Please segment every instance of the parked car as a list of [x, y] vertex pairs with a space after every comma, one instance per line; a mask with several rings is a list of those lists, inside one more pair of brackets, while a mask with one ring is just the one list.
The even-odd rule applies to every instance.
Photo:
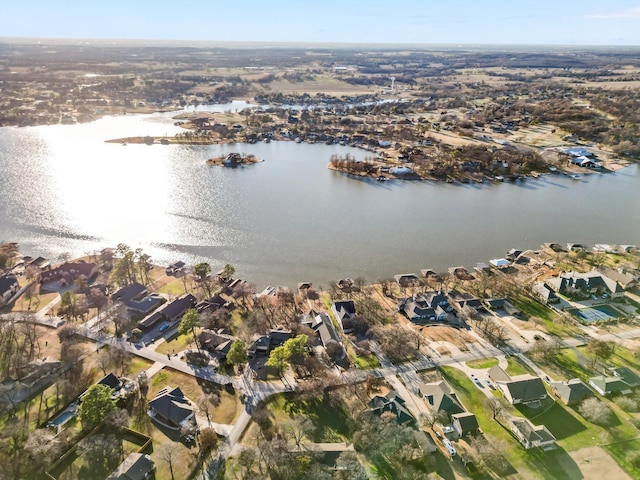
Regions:
[[603, 299], [607, 299], [609, 296], [609, 295], [605, 293], [606, 294], [603, 294], [601, 298]]
[[159, 329], [160, 332], [163, 332], [169, 328], [170, 324], [165, 322], [165, 323], [162, 324]]

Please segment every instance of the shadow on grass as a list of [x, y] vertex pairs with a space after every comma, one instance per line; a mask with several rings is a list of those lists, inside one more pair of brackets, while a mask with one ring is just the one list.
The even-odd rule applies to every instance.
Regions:
[[307, 432], [312, 442], [329, 442], [342, 441], [343, 437], [348, 439], [352, 433], [350, 417], [349, 413], [345, 408], [344, 404], [333, 401], [326, 397], [303, 401], [297, 400], [293, 394], [285, 394], [283, 409], [289, 416], [302, 415], [308, 417], [314, 427]]
[[585, 426], [562, 407], [562, 406], [555, 402], [552, 405], [547, 404], [538, 409], [531, 408], [519, 405], [517, 409], [535, 425], [544, 425], [554, 436], [558, 441], [580, 433], [586, 430]]
[[527, 462], [532, 470], [538, 472], [542, 478], [552, 478], [578, 480], [582, 480], [584, 476], [576, 463], [563, 448], [559, 447], [556, 449], [548, 452], [535, 448], [527, 451]]

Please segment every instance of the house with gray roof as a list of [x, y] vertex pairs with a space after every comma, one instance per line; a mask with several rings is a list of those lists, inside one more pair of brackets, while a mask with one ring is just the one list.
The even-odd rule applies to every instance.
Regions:
[[589, 385], [593, 388], [600, 394], [604, 396], [608, 396], [614, 394], [628, 395], [632, 393], [631, 386], [621, 378], [616, 376], [609, 376], [599, 375], [601, 376], [596, 376], [589, 379]]
[[370, 400], [368, 405], [371, 412], [378, 415], [388, 411], [394, 413], [399, 424], [402, 424], [415, 422], [415, 418], [411, 414], [405, 405], [405, 400], [396, 392], [392, 390], [385, 395], [386, 396], [377, 395]]
[[342, 329], [345, 334], [353, 332], [352, 320], [356, 318], [356, 310], [354, 302], [351, 299], [346, 301], [337, 301], [332, 303], [331, 309]]
[[442, 380], [441, 381], [427, 384], [420, 384], [419, 389], [420, 393], [426, 402], [431, 412], [436, 413], [443, 410], [449, 416], [466, 412], [458, 398], [454, 390], [450, 387], [446, 381]]
[[451, 415], [452, 425], [459, 437], [470, 435], [475, 435], [480, 433], [480, 428], [475, 414], [468, 412], [464, 412]]
[[498, 366], [493, 366], [488, 370], [488, 375], [507, 400], [513, 405], [520, 404], [536, 404], [547, 397], [547, 392], [541, 378], [528, 374], [521, 375], [514, 377], [509, 376], [503, 369]]
[[511, 432], [526, 449], [536, 448], [540, 448], [544, 450], [550, 450], [555, 448], [556, 437], [543, 425], [534, 426], [529, 420], [524, 418], [512, 417], [510, 421]]
[[555, 396], [559, 399], [566, 405], [573, 405], [581, 402], [581, 401], [594, 395], [592, 390], [578, 378], [575, 378], [564, 382], [552, 382], [549, 384], [551, 389]]
[[537, 282], [533, 285], [532, 289], [535, 295], [543, 302], [547, 304], [552, 304], [557, 303], [561, 300], [556, 294], [554, 290], [547, 283], [543, 282]]
[[313, 330], [318, 334], [325, 349], [326, 349], [329, 344], [334, 343], [338, 345], [342, 348], [342, 354], [340, 358], [344, 358], [346, 355], [341, 339], [330, 318], [325, 312], [319, 312], [314, 319]]
[[130, 453], [114, 472], [109, 475], [106, 480], [147, 480], [155, 477], [154, 473], [156, 469], [155, 465], [149, 455], [138, 453]]
[[150, 417], [167, 428], [178, 431], [184, 428], [196, 428], [196, 420], [195, 415], [196, 409], [190, 400], [186, 397], [179, 387], [172, 388], [165, 387], [148, 403], [149, 409], [148, 413]]

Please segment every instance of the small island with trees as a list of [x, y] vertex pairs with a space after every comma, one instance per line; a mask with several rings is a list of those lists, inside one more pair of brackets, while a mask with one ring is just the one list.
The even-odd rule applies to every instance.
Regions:
[[206, 164], [209, 165], [221, 166], [233, 168], [246, 165], [252, 165], [256, 163], [262, 162], [263, 160], [258, 158], [254, 155], [234, 152], [231, 152], [223, 156], [210, 158], [206, 160]]

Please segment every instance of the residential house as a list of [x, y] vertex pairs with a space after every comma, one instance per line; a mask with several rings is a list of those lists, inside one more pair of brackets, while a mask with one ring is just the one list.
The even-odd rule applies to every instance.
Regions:
[[632, 393], [632, 387], [621, 378], [616, 376], [607, 376], [601, 375], [590, 378], [588, 382], [590, 386], [596, 390], [600, 395], [607, 396], [614, 394], [628, 395]]
[[612, 368], [611, 371], [615, 377], [621, 378], [627, 384], [632, 387], [636, 387], [640, 385], [640, 376], [633, 371], [627, 367], [619, 367], [615, 368]]
[[497, 310], [504, 309], [507, 299], [505, 298], [492, 298], [490, 299], [485, 299], [484, 302], [486, 307], [491, 310]]
[[0, 306], [5, 304], [18, 292], [20, 288], [17, 279], [14, 275], [7, 274], [7, 275], [0, 276]]
[[436, 413], [440, 411], [444, 411], [450, 417], [455, 414], [464, 413], [465, 411], [456, 394], [450, 386], [443, 380], [437, 382], [419, 385], [419, 389], [420, 393], [426, 402], [432, 413]]
[[165, 299], [159, 295], [155, 294], [148, 295], [146, 287], [139, 283], [135, 282], [120, 289], [111, 296], [111, 300], [115, 303], [121, 303], [131, 310], [146, 314], [154, 310], [164, 303]]
[[556, 439], [550, 431], [543, 425], [534, 426], [529, 420], [524, 418], [512, 417], [510, 420], [511, 432], [526, 449], [536, 448], [540, 448], [544, 450], [549, 450], [555, 448], [555, 443]]
[[452, 267], [448, 269], [449, 273], [456, 279], [466, 281], [474, 280], [476, 278], [463, 266], [459, 266], [457, 267]]
[[345, 334], [353, 332], [353, 321], [356, 317], [356, 310], [354, 302], [350, 300], [346, 301], [337, 301], [332, 303], [331, 309], [342, 329]]
[[543, 302], [547, 304], [552, 304], [560, 302], [560, 298], [556, 294], [554, 290], [545, 282], [537, 282], [533, 285], [532, 289], [535, 295]]
[[165, 386], [148, 404], [150, 409], [148, 413], [150, 417], [165, 427], [175, 431], [178, 431], [184, 428], [196, 428], [196, 422], [195, 413], [196, 409], [190, 400], [186, 397], [179, 387], [171, 388]]
[[192, 294], [188, 294], [177, 299], [163, 307], [163, 308], [155, 313], [139, 322], [137, 326], [142, 330], [150, 329], [160, 321], [164, 321], [172, 323], [180, 319], [184, 314], [188, 310], [195, 307], [196, 303], [196, 299]]
[[[110, 388], [112, 392], [111, 396], [112, 400], [119, 402], [124, 402], [137, 392], [137, 383], [129, 379], [122, 377], [117, 377], [114, 373], [109, 373], [99, 380], [96, 384], [106, 386]], [[85, 390], [79, 397], [80, 402], [86, 393], [86, 392]]]
[[615, 270], [602, 266], [597, 269], [601, 273], [612, 280], [618, 283], [620, 287], [624, 290], [635, 287], [638, 283], [635, 277], [621, 271]]
[[146, 480], [155, 478], [154, 472], [156, 471], [155, 465], [150, 456], [142, 453], [130, 453], [118, 467], [117, 469], [108, 476], [106, 480]]
[[547, 398], [547, 392], [541, 378], [527, 374], [512, 377], [506, 373], [503, 369], [496, 365], [490, 368], [488, 372], [489, 377], [503, 394], [506, 399], [513, 405], [520, 404], [539, 404], [541, 400]]
[[228, 301], [223, 298], [219, 295], [203, 300], [196, 304], [195, 309], [201, 314], [207, 312], [211, 313], [221, 308], [225, 308], [229, 310], [232, 308], [232, 304]]
[[369, 407], [370, 411], [377, 415], [381, 415], [383, 413], [388, 411], [394, 413], [399, 424], [402, 424], [415, 422], [415, 418], [411, 414], [405, 405], [405, 400], [394, 391], [390, 391], [386, 396], [377, 395], [369, 401]]
[[214, 354], [222, 361], [226, 359], [226, 357], [235, 338], [229, 334], [222, 333], [222, 329], [215, 331], [207, 329], [203, 329], [198, 335], [198, 342], [201, 347]]
[[579, 403], [585, 399], [593, 396], [594, 395], [592, 390], [578, 378], [576, 378], [563, 382], [552, 382], [549, 384], [551, 389], [555, 396], [561, 400], [565, 405], [573, 405]]
[[325, 349], [332, 343], [339, 345], [342, 349], [342, 355], [338, 357], [342, 359], [346, 356], [346, 352], [339, 336], [331, 320], [327, 314], [323, 312], [321, 312], [315, 316], [314, 321], [313, 330], [318, 334]]
[[451, 417], [452, 425], [458, 436], [461, 437], [468, 435], [475, 435], [480, 433], [480, 428], [475, 414], [468, 412], [461, 412], [463, 413], [452, 414]]
[[448, 298], [443, 291], [438, 291], [434, 292], [430, 292], [423, 295], [423, 297], [428, 303], [431, 308], [438, 310], [438, 306], [442, 310], [441, 314], [442, 316], [442, 312], [450, 313], [453, 312], [453, 308], [450, 304]]
[[94, 263], [87, 262], [80, 260], [75, 262], [66, 262], [52, 269], [42, 271], [40, 274], [40, 280], [42, 285], [53, 282], [59, 282], [58, 286], [61, 288], [67, 287], [73, 284], [75, 280], [81, 277], [85, 277], [89, 282], [98, 274], [98, 266]]
[[565, 272], [556, 277], [553, 277], [547, 280], [548, 285], [557, 292], [570, 294], [580, 292], [588, 294], [600, 294], [605, 293], [609, 295], [613, 298], [619, 298], [624, 296], [624, 288], [615, 280], [596, 270], [584, 273], [573, 272]]
[[412, 323], [423, 324], [429, 322], [434, 322], [438, 320], [435, 309], [433, 309], [425, 299], [420, 297], [409, 297], [398, 300], [398, 311], [406, 316]]

